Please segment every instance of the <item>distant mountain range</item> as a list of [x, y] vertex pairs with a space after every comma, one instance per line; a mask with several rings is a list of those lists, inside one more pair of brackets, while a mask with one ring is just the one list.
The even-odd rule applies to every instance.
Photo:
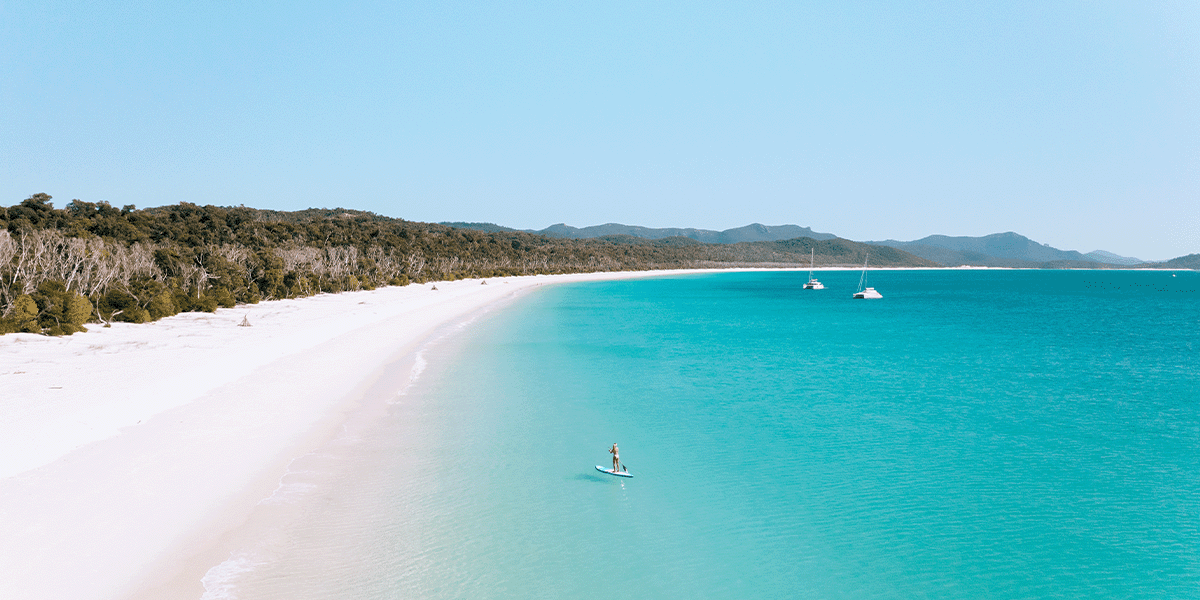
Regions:
[[1103, 250], [1096, 250], [1083, 255], [1097, 262], [1110, 264], [1130, 266], [1147, 262], [1137, 258], [1120, 256]]
[[1179, 257], [1159, 263], [1153, 263], [1155, 268], [1174, 269], [1183, 269], [1200, 270], [1200, 254], [1190, 254], [1185, 256]]
[[833, 234], [814, 232], [810, 228], [793, 225], [769, 226], [756, 223], [742, 227], [720, 231], [691, 228], [651, 228], [613, 223], [579, 228], [560, 223], [541, 230], [517, 230], [489, 223], [441, 222], [446, 226], [492, 232], [507, 232], [520, 231], [553, 237], [580, 239], [619, 236], [628, 236], [654, 240], [672, 237], [686, 237], [703, 243], [730, 244], [746, 242], [778, 241], [806, 237], [817, 240], [829, 240], [839, 237]]
[[1046, 268], [1100, 268], [1113, 265], [1128, 266], [1143, 264], [1144, 261], [1099, 250], [1083, 254], [1076, 251], [1064, 251], [1037, 242], [1013, 232], [1008, 232], [978, 237], [934, 235], [910, 242], [892, 240], [863, 242], [902, 249], [915, 255], [945, 266], [972, 266]]
[[[1007, 232], [978, 237], [934, 235], [908, 242], [893, 240], [861, 242], [865, 244], [900, 249], [941, 266], [975, 266], [1021, 268], [1110, 268], [1115, 267], [1200, 268], [1200, 255], [1191, 255], [1164, 262], [1153, 263], [1100, 250], [1084, 253], [1062, 250], [1035, 241], [1014, 232]], [[613, 223], [581, 228], [572, 227], [561, 223], [539, 230], [518, 230], [488, 223], [442, 222], [446, 226], [493, 232], [511, 232], [518, 231], [562, 238], [609, 238], [628, 237], [655, 240], [679, 237], [712, 244], [734, 244], [742, 242], [773, 242], [805, 237], [818, 240], [840, 239], [834, 234], [814, 232], [811, 228], [794, 225], [767, 226], [758, 223], [722, 231], [688, 228], [651, 228]]]

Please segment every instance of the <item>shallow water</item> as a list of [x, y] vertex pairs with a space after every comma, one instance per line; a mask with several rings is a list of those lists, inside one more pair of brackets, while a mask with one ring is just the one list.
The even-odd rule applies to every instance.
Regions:
[[[1200, 589], [1200, 278], [1187, 272], [1089, 271], [883, 271], [870, 274], [883, 300], [850, 300], [859, 272], [821, 272], [827, 290], [801, 290], [808, 273], [734, 273], [566, 285], [545, 289], [428, 348], [425, 371], [397, 397], [387, 418], [297, 462], [281, 493], [292, 523], [249, 544], [206, 580], [210, 598], [1190, 598]], [[634, 478], [626, 481], [596, 473], [615, 440]]]

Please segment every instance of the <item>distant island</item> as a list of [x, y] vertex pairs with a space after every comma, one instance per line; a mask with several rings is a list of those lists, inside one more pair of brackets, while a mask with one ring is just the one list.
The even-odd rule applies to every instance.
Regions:
[[1146, 264], [1145, 261], [1098, 250], [1085, 254], [1075, 251], [1064, 251], [1037, 242], [1013, 232], [1007, 232], [978, 237], [932, 235], [922, 239], [909, 242], [890, 240], [865, 243], [899, 248], [945, 266], [957, 266], [961, 265], [1018, 268], [1105, 268], [1116, 265], [1125, 267]]
[[[867, 245], [884, 246], [900, 249], [940, 266], [949, 267], [969, 266], [980, 267], [1061, 269], [1068, 268], [1098, 269], [1120, 267], [1182, 269], [1200, 269], [1200, 255], [1190, 255], [1162, 262], [1150, 262], [1101, 250], [1084, 253], [1060, 250], [1013, 232], [1006, 232], [977, 237], [934, 235], [908, 242], [893, 240], [860, 242]], [[681, 236], [707, 243], [726, 244], [748, 241], [773, 241], [804, 237], [820, 240], [838, 239], [836, 234], [814, 232], [811, 228], [794, 225], [769, 226], [756, 223], [742, 227], [721, 231], [698, 229], [664, 228], [650, 228], [612, 223], [581, 228], [558, 224], [539, 230], [518, 230], [490, 223], [442, 222], [446, 226], [483, 231], [523, 231], [556, 237], [593, 238], [616, 235], [626, 235], [650, 239], [660, 239], [672, 236]]]
[[933, 235], [912, 242], [887, 241], [863, 243], [901, 249], [941, 265], [950, 267], [963, 265], [972, 266], [1015, 268], [1065, 269], [1139, 268], [1182, 269], [1200, 269], [1200, 254], [1193, 254], [1161, 262], [1150, 262], [1101, 250], [1096, 250], [1083, 254], [1076, 251], [1063, 251], [1012, 232], [976, 237]]

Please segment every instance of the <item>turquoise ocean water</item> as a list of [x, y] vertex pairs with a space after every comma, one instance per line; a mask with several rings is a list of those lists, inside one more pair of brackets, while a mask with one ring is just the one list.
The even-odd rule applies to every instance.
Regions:
[[[429, 366], [376, 429], [309, 465], [338, 475], [304, 500], [299, 523], [256, 551], [209, 597], [268, 598], [818, 598], [839, 599], [1200, 598], [1200, 273], [1124, 271], [882, 271], [870, 275], [883, 300], [850, 300], [859, 272], [823, 272], [824, 291], [802, 290], [807, 273], [783, 272], [713, 274], [555, 286], [537, 291], [427, 350]], [[624, 481], [594, 472], [614, 441], [635, 478]]]

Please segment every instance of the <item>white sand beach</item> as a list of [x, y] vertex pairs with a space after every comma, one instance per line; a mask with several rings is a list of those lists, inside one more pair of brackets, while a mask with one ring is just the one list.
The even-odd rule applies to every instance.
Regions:
[[0, 598], [49, 599], [169, 597], [202, 597], [200, 578], [211, 565], [203, 551], [244, 521], [257, 503], [272, 494], [290, 461], [327, 441], [357, 408], [385, 365], [415, 359], [415, 349], [439, 330], [544, 284], [671, 274], [679, 271], [566, 275], [466, 280], [418, 285], [269, 302], [206, 313], [186, 313], [145, 325], [90, 326], [89, 332], [58, 339], [21, 333], [0, 338]]

